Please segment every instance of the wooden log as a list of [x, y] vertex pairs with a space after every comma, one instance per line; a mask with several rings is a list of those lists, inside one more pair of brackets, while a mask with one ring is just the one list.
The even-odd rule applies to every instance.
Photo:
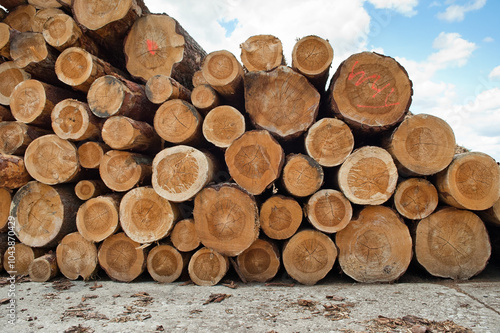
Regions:
[[158, 74], [148, 79], [145, 86], [145, 92], [147, 97], [152, 103], [157, 104], [162, 104], [168, 100], [175, 99], [181, 99], [190, 102], [191, 100], [191, 91], [170, 77], [162, 74]]
[[415, 252], [417, 261], [432, 275], [457, 280], [466, 280], [480, 273], [486, 266], [491, 254], [491, 247], [487, 231], [481, 219], [475, 214], [469, 211], [446, 207], [432, 214], [419, 222], [416, 229], [415, 244]]
[[0, 121], [11, 121], [15, 120], [15, 119], [12, 115], [9, 109], [1, 105], [0, 106]]
[[158, 109], [154, 117], [154, 128], [160, 137], [171, 143], [178, 144], [191, 144], [202, 138], [202, 118], [194, 106], [187, 102], [179, 99], [174, 99], [163, 103]]
[[[0, 233], [8, 231], [9, 224], [10, 208], [11, 203], [12, 199], [11, 190], [8, 189], [4, 187], [0, 187]], [[0, 258], [2, 254], [0, 250]]]
[[191, 258], [188, 265], [188, 270], [190, 278], [196, 285], [203, 286], [213, 286], [220, 282], [227, 272], [229, 268], [229, 262], [228, 258], [215, 251], [204, 247], [195, 252]]
[[395, 126], [402, 121], [410, 106], [412, 93], [412, 84], [405, 69], [393, 58], [371, 52], [363, 52], [352, 55], [339, 66], [330, 83], [327, 93], [328, 109], [347, 123], [354, 129], [369, 132], [379, 132]]
[[305, 229], [297, 233], [288, 241], [284, 247], [282, 256], [283, 264], [288, 274], [299, 283], [307, 285], [313, 285], [325, 277], [332, 268], [337, 257], [337, 249], [332, 239], [319, 231]]
[[263, 130], [261, 131], [250, 131], [246, 132], [232, 143], [225, 152], [225, 161], [231, 176], [239, 185], [250, 193], [256, 195], [260, 194], [274, 182], [279, 177], [284, 161], [284, 151], [277, 141], [271, 136], [269, 132]]
[[99, 140], [101, 137], [101, 129], [103, 126], [103, 121], [95, 116], [91, 111], [88, 104], [74, 99], [65, 99], [56, 104], [53, 109], [51, 114], [52, 128], [57, 136], [63, 139], [74, 141], [93, 140]]
[[129, 190], [136, 186], [144, 183], [148, 183], [151, 176], [152, 169], [151, 171], [152, 158], [149, 156], [124, 151], [110, 150], [104, 154], [104, 155], [99, 166], [99, 173], [106, 186], [114, 191], [120, 192], [124, 192]]
[[152, 165], [152, 185], [155, 191], [162, 197], [173, 202], [183, 202], [192, 198], [213, 179], [215, 171], [214, 161], [211, 156], [192, 147], [181, 145], [164, 149], [155, 156]]
[[49, 131], [22, 123], [17, 121], [4, 121], [0, 123], [0, 153], [15, 155], [19, 156], [24, 155], [26, 149], [33, 140], [49, 133]]
[[447, 204], [457, 208], [473, 210], [484, 210], [493, 206], [500, 196], [500, 169], [494, 159], [488, 155], [480, 152], [470, 152], [456, 155], [450, 165], [444, 170], [436, 175], [435, 184], [439, 194], [440, 199]]
[[[36, 13], [36, 9], [34, 6], [27, 4], [20, 4], [14, 8], [5, 7], [9, 9], [9, 13], [3, 21], [14, 29], [21, 32], [27, 32], [32, 31], [32, 24], [33, 18]], [[2, 3], [2, 4], [6, 1], [3, 1]]]
[[4, 187], [10, 189], [15, 189], [23, 186], [29, 182], [32, 179], [26, 167], [23, 157], [11, 155], [0, 153], [0, 187]]
[[16, 7], [27, 4], [27, 0], [3, 0], [2, 2], [2, 6], [6, 8], [9, 12]]
[[334, 54], [333, 49], [328, 40], [322, 38], [314, 35], [310, 35], [302, 38], [296, 42], [292, 51], [292, 68], [306, 77], [315, 87], [319, 92], [323, 93], [329, 74], [329, 70], [333, 60]]
[[316, 229], [325, 233], [334, 233], [346, 228], [352, 217], [352, 206], [348, 199], [339, 191], [331, 189], [323, 189], [313, 194], [309, 199], [305, 207], [306, 215], [309, 221]]
[[182, 252], [188, 252], [196, 250], [200, 245], [200, 241], [196, 234], [196, 230], [193, 218], [188, 218], [177, 222], [174, 226], [172, 231], [170, 235], [170, 239], [174, 247], [178, 250]]
[[218, 94], [210, 85], [206, 84], [197, 85], [193, 90], [191, 94], [191, 101], [195, 108], [205, 115], [212, 109], [220, 105], [221, 104], [221, 100]]
[[410, 178], [400, 183], [397, 187], [394, 194], [394, 204], [398, 212], [405, 217], [412, 220], [420, 220], [430, 215], [436, 209], [439, 199], [437, 190], [432, 183], [425, 179], [421, 178]]
[[282, 180], [285, 188], [291, 195], [298, 197], [304, 197], [309, 196], [318, 191], [323, 184], [324, 180], [324, 174], [321, 165], [309, 156], [302, 154], [289, 154], [286, 158], [285, 164], [283, 168]]
[[0, 64], [0, 104], [6, 105], [10, 105], [11, 99], [11, 95], [15, 87], [20, 83], [31, 78], [29, 74], [22, 69], [18, 68], [12, 61], [8, 61]]
[[397, 169], [389, 153], [380, 147], [370, 146], [365, 146], [354, 151], [341, 166], [337, 175], [337, 181], [340, 188], [344, 195], [353, 203], [363, 205], [378, 205], [387, 201], [392, 195], [396, 187], [398, 178]]
[[56, 276], [59, 272], [57, 264], [56, 254], [51, 251], [47, 254], [44, 255], [33, 260], [29, 267], [29, 274], [31, 281], [38, 282], [46, 282], [50, 280]]
[[75, 280], [81, 277], [85, 280], [91, 279], [95, 274], [97, 270], [98, 257], [97, 248], [95, 244], [87, 240], [78, 232], [74, 232], [65, 236], [58, 245], [56, 251], [57, 264], [62, 274], [67, 278], [71, 280]]
[[305, 77], [288, 67], [280, 66], [271, 72], [258, 71], [245, 74], [244, 86], [245, 84], [245, 108], [254, 124], [259, 128], [263, 128], [267, 130], [281, 138], [287, 139], [296, 137], [308, 129], [315, 121], [319, 107], [320, 101], [320, 95], [316, 89], [309, 83]]
[[51, 8], [58, 8], [62, 7], [61, 3], [60, 3], [56, 0], [28, 0], [28, 3], [34, 6], [38, 9]]
[[269, 241], [261, 239], [257, 239], [249, 248], [237, 256], [237, 263], [241, 273], [247, 281], [266, 282], [275, 277], [280, 267], [280, 256], [278, 248], [275, 244]]
[[0, 22], [0, 56], [4, 58], [4, 59], [11, 60], [10, 49], [10, 43], [12, 39], [15, 35], [19, 33], [20, 32], [12, 28], [7, 24], [3, 22]]
[[431, 175], [441, 171], [449, 165], [453, 158], [456, 146], [454, 133], [450, 126], [443, 120], [435, 116], [424, 114], [417, 114], [406, 118], [393, 132], [389, 138], [385, 139], [384, 146], [392, 156], [398, 168], [399, 173], [406, 176], [425, 175]]
[[15, 234], [22, 243], [32, 247], [54, 247], [67, 234], [76, 231], [75, 219], [77, 210], [81, 203], [75, 195], [71, 186], [64, 185], [54, 186], [47, 185], [36, 181], [31, 181], [17, 191], [12, 200], [11, 210], [11, 214], [15, 221]]
[[77, 150], [79, 162], [82, 167], [89, 169], [98, 169], [103, 157], [106, 152], [110, 150], [110, 147], [109, 147], [103, 143], [90, 141], [79, 146]]
[[35, 139], [28, 146], [25, 153], [25, 159], [26, 169], [33, 178], [45, 184], [52, 185], [76, 181], [80, 173], [81, 169], [78, 161], [77, 150], [75, 145], [69, 141], [60, 138], [54, 134], [49, 134]]
[[204, 188], [195, 198], [193, 214], [195, 223], [196, 233], [202, 244], [207, 247], [227, 256], [234, 256], [238, 255], [248, 248], [258, 237], [260, 227], [258, 209], [254, 198], [236, 186], [231, 184], [220, 184]]
[[302, 221], [303, 216], [302, 209], [298, 202], [293, 198], [280, 195], [273, 195], [263, 203], [260, 209], [260, 225], [263, 232], [271, 239], [283, 240], [292, 237], [297, 231]]
[[234, 107], [227, 105], [219, 106], [211, 110], [206, 116], [203, 122], [202, 131], [204, 137], [209, 142], [220, 148], [226, 148], [230, 146], [232, 142], [241, 136], [245, 131], [245, 120], [243, 115]]
[[172, 246], [165, 244], [154, 247], [148, 254], [147, 261], [147, 269], [152, 278], [156, 281], [162, 283], [171, 283], [179, 278], [189, 262], [189, 255], [179, 253], [179, 251]]
[[141, 247], [139, 243], [135, 242], [126, 236], [125, 233], [118, 233], [105, 239], [99, 248], [98, 253], [98, 260], [100, 265], [111, 279], [123, 282], [130, 282], [139, 276], [144, 270], [146, 266], [146, 252], [145, 248]]
[[8, 249], [5, 253], [2, 253], [3, 259], [3, 267], [8, 274], [20, 276], [29, 274], [29, 268], [34, 259], [40, 257], [45, 253], [43, 249], [37, 248], [32, 248], [22, 243], [16, 243], [13, 247]]
[[351, 153], [354, 147], [354, 137], [349, 127], [341, 120], [334, 118], [323, 118], [312, 125], [309, 129], [305, 138], [305, 148], [308, 155], [318, 162], [321, 166], [328, 167], [333, 167], [342, 164]]
[[194, 72], [192, 79], [192, 84], [193, 88], [194, 88], [200, 85], [208, 85], [208, 83], [204, 77], [203, 74], [202, 70], [201, 69]]
[[79, 208], [76, 217], [76, 226], [79, 233], [87, 240], [91, 242], [97, 243], [102, 241], [114, 234], [120, 229], [119, 220], [119, 208], [121, 197], [121, 195], [115, 194], [110, 194], [108, 195], [103, 195], [90, 199], [82, 204]]
[[109, 190], [105, 185], [102, 180], [80, 180], [75, 186], [75, 194], [80, 200], [85, 201], [107, 193]]
[[483, 211], [480, 211], [476, 212], [484, 222], [488, 223], [494, 226], [499, 226], [500, 228], [500, 199], [498, 200], [497, 200], [493, 206]]
[[161, 140], [152, 126], [145, 122], [137, 121], [124, 116], [112, 116], [105, 121], [102, 130], [102, 138], [107, 145], [113, 149], [122, 150], [129, 150], [141, 152], [157, 153], [161, 148]]
[[[7, 14], [7, 13], [4, 8], [0, 8], [0, 21], [2, 21], [6, 18]], [[1, 255], [0, 257], [0, 262], [1, 260]], [[1, 264], [0, 266], [0, 271], [1, 269]]]
[[336, 234], [336, 241], [339, 251], [339, 262], [343, 272], [358, 282], [370, 283], [377, 282], [391, 282], [397, 279], [405, 273], [412, 259], [412, 240], [408, 228], [396, 212], [386, 206], [367, 206], [361, 210], [357, 216], [353, 218], [347, 226]]
[[63, 13], [65, 12], [60, 9], [56, 8], [47, 8], [39, 10], [38, 10], [33, 18], [32, 23], [32, 31], [34, 32], [43, 33], [45, 23], [52, 17], [59, 14], [65, 14]]
[[248, 38], [244, 43], [240, 44], [241, 52], [240, 57], [244, 67], [249, 71], [270, 71], [281, 65], [285, 65], [284, 61], [283, 50], [281, 41], [277, 37], [270, 35], [256, 35]]

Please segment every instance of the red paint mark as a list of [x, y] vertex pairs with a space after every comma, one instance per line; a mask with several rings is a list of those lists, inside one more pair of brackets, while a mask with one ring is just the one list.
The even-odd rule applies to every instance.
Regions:
[[146, 39], [148, 50], [150, 54], [155, 55], [156, 51], [158, 50], [158, 46], [156, 42], [152, 40]]

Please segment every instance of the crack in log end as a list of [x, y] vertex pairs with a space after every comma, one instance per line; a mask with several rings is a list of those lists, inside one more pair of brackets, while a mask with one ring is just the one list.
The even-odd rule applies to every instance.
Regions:
[[219, 274], [221, 269], [219, 260], [217, 256], [212, 253], [202, 253], [194, 259], [193, 269], [192, 270], [195, 276], [201, 280], [206, 281], [213, 281]]
[[157, 167], [158, 173], [157, 181], [162, 189], [170, 193], [181, 193], [187, 191], [193, 187], [198, 180], [199, 167], [198, 162], [195, 157], [192, 156], [188, 153], [176, 153], [165, 157], [159, 162]]
[[392, 249], [388, 238], [384, 231], [377, 231], [369, 229], [357, 236], [354, 245], [354, 252], [356, 257], [364, 266], [373, 268], [374, 267], [380, 268], [386, 264], [391, 259]]
[[456, 181], [459, 192], [468, 199], [480, 201], [485, 198], [491, 193], [493, 186], [492, 182], [493, 176], [492, 172], [482, 163], [476, 160], [471, 160], [465, 162], [458, 167], [455, 176]]
[[354, 195], [360, 199], [367, 200], [375, 196], [380, 193], [383, 194], [387, 193], [390, 179], [386, 164], [380, 159], [373, 157], [360, 159], [350, 170], [347, 179], [348, 185], [351, 189]]
[[262, 274], [268, 270], [271, 263], [271, 258], [268, 252], [263, 249], [259, 248], [253, 248], [245, 252], [244, 259], [243, 263], [247, 272], [254, 275]]
[[134, 265], [138, 259], [137, 251], [132, 242], [130, 241], [120, 240], [115, 242], [106, 250], [106, 262], [111, 270], [120, 273], [128, 273]]
[[409, 156], [415, 160], [421, 162], [435, 159], [437, 154], [441, 150], [440, 147], [443, 144], [447, 144], [444, 142], [440, 142], [434, 135], [432, 130], [428, 128], [424, 127], [420, 127], [412, 130], [408, 133], [406, 140], [406, 150]]
[[231, 199], [221, 199], [216, 202], [214, 206], [209, 207], [209, 211], [206, 215], [207, 222], [209, 231], [212, 236], [221, 241], [226, 242], [233, 240], [240, 237], [244, 231], [246, 216], [244, 211]]
[[277, 231], [282, 231], [286, 229], [291, 225], [292, 221], [292, 216], [290, 210], [285, 207], [280, 207], [274, 206], [271, 210], [271, 212], [268, 219], [269, 219], [269, 227], [274, 230]]
[[234, 162], [235, 166], [240, 174], [248, 178], [255, 179], [260, 179], [267, 171], [271, 171], [270, 158], [266, 148], [258, 144], [254, 144], [241, 147], [235, 157]]
[[328, 254], [326, 249], [324, 245], [314, 239], [306, 239], [299, 243], [295, 245], [292, 253], [293, 263], [296, 269], [304, 273], [315, 273], [323, 269], [326, 265], [328, 261]]

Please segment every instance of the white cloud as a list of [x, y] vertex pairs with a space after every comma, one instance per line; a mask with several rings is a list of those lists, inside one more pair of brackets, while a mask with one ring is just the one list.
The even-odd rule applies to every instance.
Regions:
[[367, 0], [371, 3], [377, 8], [381, 9], [379, 8], [391, 9], [396, 11], [402, 14], [411, 17], [418, 13], [415, 8], [418, 4], [418, 0]]
[[490, 79], [500, 79], [500, 66], [495, 67], [490, 73], [489, 76]]
[[437, 17], [442, 20], [450, 22], [459, 22], [464, 20], [466, 13], [472, 11], [481, 9], [486, 3], [486, 0], [471, 0], [462, 5], [458, 5], [454, 4], [449, 5], [444, 12], [437, 13]]
[[484, 42], [489, 43], [494, 42], [494, 39], [492, 37], [488, 36], [484, 38], [483, 41]]
[[437, 38], [433, 41], [433, 48], [440, 50], [429, 57], [429, 62], [435, 64], [439, 68], [451, 66], [464, 66], [473, 51], [477, 48], [475, 44], [464, 39], [457, 33], [447, 33], [441, 32]]

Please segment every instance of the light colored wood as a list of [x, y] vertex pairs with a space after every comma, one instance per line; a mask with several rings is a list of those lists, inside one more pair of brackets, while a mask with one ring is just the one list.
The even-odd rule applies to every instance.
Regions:
[[251, 246], [239, 255], [237, 257], [237, 263], [240, 271], [247, 281], [266, 282], [275, 277], [280, 267], [280, 256], [278, 248], [275, 244], [270, 241], [261, 239], [257, 239]]
[[256, 35], [248, 38], [244, 43], [240, 44], [241, 52], [240, 57], [244, 67], [249, 71], [268, 71], [272, 70], [280, 65], [284, 64], [283, 50], [281, 41], [277, 37], [270, 35]]
[[25, 185], [32, 179], [26, 167], [25, 160], [19, 156], [11, 155], [0, 153], [0, 187], [4, 187], [10, 189], [15, 189]]
[[55, 134], [61, 138], [72, 141], [95, 140], [99, 140], [101, 137], [101, 129], [103, 125], [103, 121], [95, 116], [91, 111], [88, 104], [74, 99], [65, 99], [55, 105], [51, 113], [51, 118], [52, 128]]
[[6, 105], [10, 105], [11, 95], [15, 87], [21, 82], [30, 79], [31, 75], [27, 73], [22, 69], [18, 68], [12, 61], [6, 61], [0, 65], [0, 104]]
[[398, 212], [405, 217], [412, 220], [422, 219], [430, 215], [436, 208], [439, 201], [438, 192], [432, 183], [425, 179], [421, 178], [410, 178], [398, 184], [394, 194], [394, 204]]
[[297, 231], [301, 224], [303, 217], [302, 209], [299, 203], [293, 198], [280, 195], [274, 195], [263, 203], [260, 209], [260, 223], [262, 231], [271, 239], [283, 240], [292, 237]]
[[10, 43], [14, 36], [19, 33], [18, 31], [12, 28], [7, 24], [3, 22], [0, 22], [0, 56], [5, 60], [10, 60], [12, 59], [10, 53]]
[[220, 148], [226, 148], [230, 146], [232, 142], [241, 136], [245, 131], [245, 120], [243, 115], [234, 107], [227, 105], [219, 106], [211, 110], [206, 116], [203, 122], [202, 131], [204, 137], [209, 142]]
[[188, 218], [177, 222], [174, 226], [172, 231], [170, 235], [170, 239], [174, 247], [178, 250], [182, 252], [188, 252], [196, 250], [200, 245], [200, 241], [196, 233], [196, 227], [195, 229], [194, 219]]
[[210, 85], [206, 84], [200, 84], [194, 88], [191, 95], [191, 99], [192, 103], [196, 108], [199, 111], [205, 115], [212, 109], [220, 105], [221, 104], [221, 100], [218, 94]]
[[152, 172], [151, 168], [152, 158], [147, 155], [143, 155], [124, 151], [110, 150], [104, 154], [104, 155], [99, 166], [99, 173], [106, 186], [111, 189], [118, 192], [124, 192], [129, 190], [136, 186], [149, 181]]
[[[3, 267], [5, 271], [9, 274], [20, 276], [29, 274], [29, 268], [34, 259], [43, 255], [45, 250], [38, 248], [32, 248], [22, 243], [16, 243], [12, 249], [7, 249], [9, 250], [2, 254], [3, 258]], [[8, 258], [11, 257], [11, 260]], [[12, 257], [14, 258], [12, 261]]]
[[208, 84], [208, 83], [204, 77], [203, 74], [202, 69], [198, 70], [193, 74], [192, 80], [192, 84], [194, 88], [200, 85], [204, 84]]
[[102, 138], [107, 145], [113, 149], [122, 150], [130, 150], [140, 152], [146, 152], [155, 153], [159, 151], [161, 147], [161, 140], [152, 126], [145, 122], [138, 121], [124, 116], [112, 116], [105, 121], [102, 130]]
[[[0, 233], [3, 232], [8, 231], [8, 225], [10, 213], [10, 208], [12, 197], [11, 192], [12, 191], [4, 187], [0, 187]], [[0, 250], [0, 256], [2, 255]]]
[[186, 144], [194, 142], [202, 137], [202, 118], [194, 106], [187, 102], [179, 99], [174, 99], [163, 103], [158, 109], [154, 117], [154, 128], [160, 137], [171, 143], [178, 144]]
[[7, 16], [3, 21], [14, 29], [21, 32], [27, 32], [32, 31], [32, 25], [33, 19], [36, 13], [36, 9], [34, 6], [27, 4], [21, 4], [12, 9]]
[[312, 195], [305, 206], [306, 215], [309, 221], [316, 229], [325, 233], [334, 233], [346, 228], [352, 217], [352, 207], [350, 201], [339, 191], [331, 189], [322, 189]]
[[107, 195], [103, 195], [90, 199], [82, 204], [79, 208], [76, 217], [76, 226], [79, 233], [87, 240], [91, 242], [98, 243], [116, 233], [120, 229], [119, 218], [119, 207], [121, 199], [121, 195], [115, 194], [111, 194]]
[[34, 6], [38, 9], [51, 8], [59, 8], [63, 5], [56, 0], [28, 0], [28, 3]]
[[191, 91], [170, 77], [162, 74], [158, 74], [148, 79], [145, 86], [145, 90], [147, 98], [153, 103], [158, 104], [162, 104], [168, 100], [175, 99], [181, 99], [190, 102], [191, 100]]
[[32, 23], [32, 31], [34, 32], [43, 33], [44, 26], [47, 21], [48, 20], [52, 17], [59, 14], [64, 14], [64, 13], [61, 9], [55, 8], [47, 8], [39, 10], [38, 10], [33, 18]]
[[47, 130], [32, 126], [16, 121], [4, 121], [0, 123], [0, 153], [22, 156], [24, 153], [29, 144], [35, 139], [41, 136], [49, 133], [49, 131]]
[[60, 14], [53, 15], [44, 23], [42, 33], [47, 43], [61, 52], [70, 47], [80, 47], [97, 56], [99, 52], [97, 44], [89, 37], [84, 34], [82, 30], [71, 16], [62, 13]]
[[289, 154], [286, 158], [285, 164], [283, 168], [282, 180], [285, 188], [291, 195], [298, 197], [304, 197], [309, 196], [318, 191], [323, 184], [324, 180], [324, 173], [321, 165], [309, 156], [302, 154]]
[[77, 152], [79, 161], [81, 166], [88, 169], [98, 169], [102, 159], [105, 153], [111, 149], [103, 143], [90, 141], [84, 143], [78, 147]]
[[106, 193], [110, 190], [107, 188], [102, 180], [80, 180], [75, 186], [75, 193], [77, 197], [81, 200], [85, 201], [98, 196]]
[[60, 272], [57, 265], [56, 254], [51, 251], [44, 255], [33, 260], [29, 267], [29, 274], [31, 281], [38, 282], [46, 282], [50, 280], [56, 276]]
[[156, 281], [162, 283], [172, 283], [180, 277], [183, 271], [187, 267], [189, 260], [189, 256], [181, 254], [178, 250], [171, 246], [166, 244], [155, 246], [148, 254], [147, 261], [147, 269], [152, 278]]
[[194, 284], [201, 286], [213, 286], [220, 282], [227, 272], [229, 268], [229, 262], [227, 257], [222, 255], [215, 251], [204, 247], [195, 252], [189, 261], [188, 268], [189, 275]]
[[95, 244], [87, 240], [78, 232], [74, 232], [65, 236], [61, 241], [57, 247], [56, 252], [57, 263], [61, 273], [67, 278], [71, 280], [75, 280], [81, 277], [85, 280], [89, 280], [96, 274], [98, 261], [97, 254], [97, 248]]
[[477, 213], [483, 221], [492, 224], [490, 225], [500, 226], [500, 199], [498, 200], [497, 200], [493, 206], [483, 211], [478, 211]]

